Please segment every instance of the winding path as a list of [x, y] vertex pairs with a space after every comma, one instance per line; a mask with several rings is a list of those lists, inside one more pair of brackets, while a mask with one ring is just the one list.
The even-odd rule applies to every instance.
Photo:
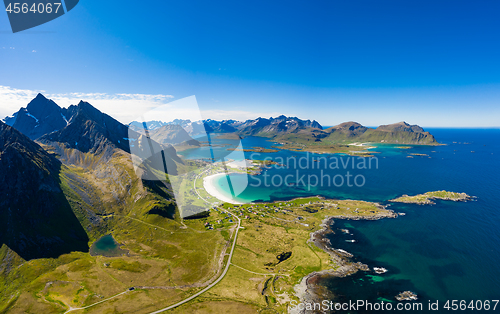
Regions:
[[227, 264], [223, 272], [219, 278], [214, 282], [202, 290], [191, 296], [175, 304], [151, 313], [149, 314], [154, 314], [163, 312], [172, 309], [188, 302], [197, 297], [216, 285], [217, 284], [224, 278], [227, 273], [228, 270], [231, 265], [231, 261], [234, 251], [234, 250], [237, 240], [238, 233], [241, 226], [241, 220], [235, 215], [229, 212], [227, 213], [229, 213], [235, 217], [238, 221], [238, 225], [235, 232], [233, 242], [227, 263]]
[[65, 314], [69, 312], [79, 310], [83, 310], [94, 306], [112, 299], [129, 292], [130, 290], [127, 289], [126, 291], [122, 292], [104, 300], [98, 302], [84, 307], [78, 308], [71, 308], [64, 313]]
[[[221, 209], [225, 212], [231, 215], [238, 221], [236, 230], [234, 234], [233, 241], [226, 266], [223, 271], [219, 278], [202, 290], [183, 300], [177, 303], [156, 311], [149, 313], [150, 314], [155, 314], [164, 312], [177, 307], [186, 303], [194, 299], [210, 289], [220, 282], [224, 278], [228, 271], [230, 266], [232, 265], [247, 271], [249, 271], [233, 264], [231, 262], [236, 244], [239, 230], [241, 227], [241, 219], [231, 212], [227, 210]], [[65, 314], [73, 311], [86, 309], [107, 301], [132, 291], [128, 289], [123, 292], [113, 296], [109, 298], [98, 302], [85, 307], [77, 308], [71, 308], [64, 313]], [[200, 198], [201, 199], [209, 204], [214, 204], [202, 197], [198, 192], [196, 188], [196, 181], [202, 174], [210, 169], [210, 168], [197, 175], [193, 183], [194, 189]], [[132, 219], [133, 219], [149, 225], [154, 226], [154, 225], [147, 223], [131, 217], [126, 217]], [[160, 227], [160, 228], [170, 232], [172, 231]], [[274, 274], [266, 274], [270, 275], [274, 276]]]
[[[213, 287], [217, 284], [224, 278], [228, 271], [230, 266], [234, 251], [237, 241], [238, 232], [241, 227], [241, 219], [231, 212], [224, 210], [227, 214], [228, 213], [237, 219], [238, 223], [234, 236], [233, 242], [227, 263], [225, 268], [221, 275], [218, 279], [208, 286], [202, 290], [187, 298], [177, 303], [162, 309], [149, 313], [151, 314], [155, 314], [163, 312], [174, 308], [184, 304], [194, 299], [205, 292]], [[193, 185], [194, 189], [200, 198], [210, 204], [213, 204], [201, 196], [198, 192], [196, 188], [196, 181], [200, 175], [211, 169], [210, 168], [200, 173], [195, 179]]]

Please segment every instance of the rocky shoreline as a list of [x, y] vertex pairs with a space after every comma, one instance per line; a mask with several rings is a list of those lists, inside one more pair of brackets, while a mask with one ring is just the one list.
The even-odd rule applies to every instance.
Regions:
[[[331, 269], [313, 272], [302, 278], [301, 282], [294, 287], [295, 292], [295, 296], [299, 298], [299, 302], [304, 304], [311, 303], [320, 303], [327, 298], [332, 297], [326, 289], [317, 284], [321, 279], [327, 277], [344, 277], [352, 275], [359, 271], [370, 271], [369, 266], [360, 262], [353, 263], [350, 259], [354, 256], [345, 250], [331, 248], [331, 243], [327, 235], [334, 233], [330, 227], [334, 223], [334, 219], [360, 220], [376, 220], [386, 218], [396, 218], [398, 215], [392, 209], [385, 212], [370, 216], [359, 216], [355, 217], [337, 216], [330, 216], [325, 218], [321, 224], [321, 229], [311, 233], [309, 241], [330, 255], [331, 258], [338, 267], [335, 269]], [[313, 313], [313, 311], [294, 309], [290, 309], [288, 313], [299, 314]], [[379, 206], [385, 209], [381, 204]]]

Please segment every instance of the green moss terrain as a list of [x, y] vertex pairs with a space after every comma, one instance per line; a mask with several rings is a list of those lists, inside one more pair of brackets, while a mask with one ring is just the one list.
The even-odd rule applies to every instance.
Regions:
[[364, 142], [378, 142], [382, 143], [405, 144], [414, 144], [433, 145], [438, 144], [434, 137], [430, 133], [426, 132], [416, 132], [394, 131], [386, 131], [374, 130], [370, 129], [361, 135], [358, 140]]
[[[241, 227], [230, 271], [220, 284], [204, 294], [204, 303], [216, 300], [231, 300], [258, 305], [262, 310], [266, 309], [271, 312], [285, 313], [290, 300], [295, 299], [294, 286], [300, 282], [303, 277], [314, 271], [337, 270], [341, 265], [354, 263], [342, 257], [341, 253], [332, 252], [328, 253], [317, 247], [310, 239], [312, 233], [323, 228], [322, 223], [326, 217], [336, 217], [340, 219], [376, 219], [384, 217], [394, 217], [393, 213], [374, 203], [351, 200], [330, 200], [319, 197], [309, 197], [286, 201], [238, 205], [225, 204], [220, 207], [241, 218]], [[218, 221], [210, 216], [204, 219], [210, 224], [216, 225]], [[186, 311], [191, 307], [185, 306]]]
[[447, 200], [456, 201], [466, 201], [473, 198], [465, 193], [459, 193], [446, 191], [442, 190], [443, 191], [435, 191], [417, 195], [413, 196], [404, 195], [395, 199], [389, 200], [392, 202], [411, 203], [424, 205], [422, 204], [434, 204], [433, 199]]

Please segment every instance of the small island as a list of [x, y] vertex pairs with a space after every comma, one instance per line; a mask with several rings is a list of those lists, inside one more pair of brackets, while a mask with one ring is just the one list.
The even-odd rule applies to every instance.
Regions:
[[273, 148], [254, 147], [246, 149], [235, 148], [237, 149], [229, 148], [226, 150], [233, 151], [252, 152], [267, 153], [271, 153], [278, 152], [278, 150]]
[[403, 196], [390, 200], [390, 202], [410, 203], [422, 205], [427, 204], [436, 204], [431, 200], [436, 199], [456, 201], [467, 201], [473, 198], [465, 193], [452, 192], [441, 190], [443, 191], [434, 191], [416, 195], [414, 196], [403, 195]]

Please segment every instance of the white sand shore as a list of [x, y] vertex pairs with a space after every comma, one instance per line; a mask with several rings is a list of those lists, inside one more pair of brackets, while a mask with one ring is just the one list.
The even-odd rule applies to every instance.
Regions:
[[231, 198], [224, 195], [220, 192], [218, 190], [216, 186], [216, 182], [221, 176], [225, 176], [227, 174], [223, 173], [218, 173], [220, 174], [216, 174], [208, 176], [203, 179], [203, 185], [205, 190], [212, 196], [218, 199], [223, 202], [234, 204], [244, 204], [236, 201]]
[[[347, 145], [352, 146], [364, 147], [364, 149], [372, 149], [377, 147], [374, 146], [366, 146], [370, 144], [369, 142], [363, 143], [359, 143], [355, 142], [357, 143], [352, 143]], [[364, 152], [366, 152], [365, 150]]]
[[233, 160], [226, 164], [226, 165], [232, 168], [243, 169], [251, 168], [255, 166], [255, 165], [252, 160], [249, 160], [246, 159], [237, 161]]

